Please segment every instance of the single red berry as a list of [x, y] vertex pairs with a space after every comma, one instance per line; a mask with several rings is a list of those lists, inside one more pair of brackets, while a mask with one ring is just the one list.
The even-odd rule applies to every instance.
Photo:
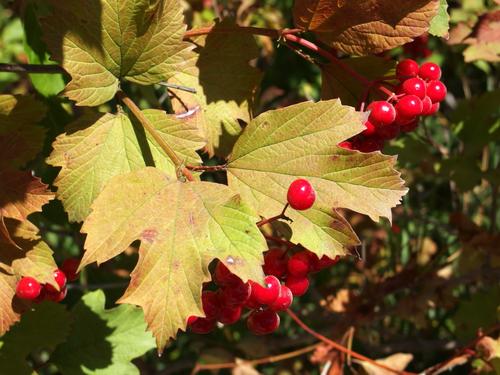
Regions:
[[249, 298], [251, 294], [251, 283], [243, 283], [239, 278], [238, 280], [240, 281], [226, 286], [221, 289], [221, 297], [223, 302], [229, 306], [239, 306], [245, 304]]
[[264, 278], [264, 286], [260, 285], [260, 284], [250, 280], [252, 291], [252, 296], [255, 302], [264, 305], [268, 305], [275, 301], [279, 294], [280, 282], [275, 276], [269, 275]]
[[376, 126], [369, 120], [367, 120], [364, 124], [364, 125], [366, 129], [361, 133], [365, 136], [370, 136], [375, 134], [376, 132]]
[[405, 59], [398, 63], [398, 64], [396, 68], [396, 77], [402, 81], [409, 78], [416, 77], [419, 71], [419, 67], [418, 63], [414, 60], [410, 59]]
[[396, 115], [396, 111], [393, 105], [386, 101], [376, 101], [369, 104], [370, 105], [366, 108], [371, 111], [369, 118], [369, 120], [377, 124], [388, 124], [392, 123], [395, 119]]
[[401, 232], [401, 228], [400, 226], [396, 224], [392, 224], [391, 229], [391, 231], [395, 234], [400, 234]]
[[[44, 299], [53, 301], [54, 302], [60, 302], [66, 297], [67, 293], [67, 289], [66, 287], [62, 287], [60, 291], [55, 290], [55, 289], [48, 284], [46, 284], [44, 288], [45, 289], [44, 298]], [[51, 289], [53, 290], [49, 290], [49, 287], [53, 288]]]
[[430, 99], [434, 103], [440, 102], [444, 100], [447, 94], [447, 89], [445, 85], [440, 81], [434, 80], [436, 81], [430, 81], [427, 86], [427, 94]]
[[18, 283], [16, 287], [16, 294], [20, 299], [34, 300], [40, 295], [42, 288], [39, 282], [35, 279], [31, 277], [23, 277]]
[[428, 115], [432, 115], [438, 112], [440, 108], [440, 103], [438, 102], [434, 103], [433, 103], [432, 107]]
[[266, 275], [273, 275], [280, 278], [286, 275], [287, 269], [287, 258], [286, 253], [283, 249], [275, 248], [269, 250], [264, 257], [264, 261], [263, 270]]
[[310, 255], [305, 251], [300, 251], [289, 258], [287, 266], [288, 273], [296, 277], [302, 277], [306, 276], [311, 271], [312, 267]]
[[384, 141], [383, 140], [378, 138], [379, 137], [369, 137], [371, 138], [357, 139], [355, 143], [356, 149], [364, 153], [366, 153], [378, 151], [382, 149], [384, 145]]
[[394, 121], [394, 123], [378, 127], [377, 130], [377, 136], [382, 139], [386, 140], [390, 140], [395, 138], [399, 135], [400, 131], [400, 126], [396, 123]]
[[309, 281], [307, 277], [298, 277], [288, 276], [286, 280], [286, 285], [291, 291], [293, 295], [297, 297], [302, 295], [305, 294], [309, 287]]
[[288, 202], [291, 207], [297, 210], [306, 210], [312, 207], [315, 201], [316, 197], [316, 193], [311, 184], [307, 180], [303, 179], [297, 179], [291, 183], [288, 190], [287, 197]]
[[418, 73], [419, 77], [427, 81], [435, 80], [439, 80], [441, 77], [441, 73], [442, 75], [441, 69], [437, 64], [430, 62], [426, 62], [420, 66]]
[[280, 321], [279, 315], [275, 312], [271, 310], [266, 309], [262, 310], [260, 309], [252, 312], [248, 318], [247, 322], [247, 326], [250, 331], [257, 335], [264, 335], [269, 334], [273, 332], [279, 327]]
[[198, 317], [194, 316], [190, 316], [187, 321], [187, 325], [189, 326], [193, 324], [195, 321], [199, 319]]
[[408, 95], [414, 95], [422, 99], [426, 96], [426, 85], [425, 81], [419, 78], [415, 77], [407, 80], [402, 83], [401, 88], [402, 92]]
[[216, 321], [213, 319], [204, 318], [198, 317], [189, 325], [190, 329], [193, 333], [200, 334], [207, 334], [211, 332], [215, 329], [216, 325]]
[[348, 141], [343, 141], [338, 144], [338, 146], [345, 149], [352, 150], [354, 149], [353, 146], [352, 142]]
[[319, 261], [316, 268], [319, 271], [324, 269], [329, 268], [337, 264], [340, 260], [341, 259], [340, 256], [336, 256], [335, 258], [331, 258], [325, 255], [319, 260]]
[[424, 34], [414, 39], [412, 42], [403, 45], [404, 53], [414, 58], [425, 58], [431, 55], [432, 51], [428, 47], [428, 34]]
[[293, 295], [290, 289], [285, 285], [281, 285], [280, 290], [278, 297], [273, 303], [269, 305], [269, 308], [274, 311], [283, 311], [288, 309], [292, 303], [293, 301]]
[[240, 280], [236, 275], [234, 275], [220, 260], [215, 267], [214, 276], [214, 281], [219, 287], [227, 286], [241, 282], [241, 278]]
[[400, 131], [406, 133], [412, 132], [413, 131], [418, 127], [419, 123], [419, 118], [417, 117], [411, 121], [400, 126]]
[[422, 116], [426, 116], [430, 113], [433, 104], [431, 100], [428, 96], [425, 96], [422, 100], [423, 109], [422, 110]]
[[248, 300], [246, 301], [245, 305], [244, 305], [247, 309], [252, 310], [262, 307], [262, 304], [255, 300], [255, 298], [253, 294], [252, 294]]
[[219, 319], [219, 322], [226, 325], [230, 325], [235, 323], [240, 319], [242, 310], [241, 306], [225, 306], [221, 308]]
[[[53, 273], [54, 278], [59, 287], [60, 290], [62, 290], [66, 284], [66, 277], [65, 273], [61, 270], [60, 269], [56, 269]], [[46, 285], [45, 286], [46, 290], [51, 293], [54, 292], [59, 293], [59, 291], [55, 289], [52, 285], [48, 284]]]
[[407, 118], [411, 118], [420, 115], [422, 112], [423, 106], [422, 102], [420, 98], [414, 95], [408, 95], [399, 99], [398, 103], [396, 105], [396, 110], [401, 117]]
[[65, 275], [68, 281], [74, 281], [78, 278], [78, 274], [77, 271], [80, 264], [80, 259], [76, 258], [69, 258], [65, 260], [64, 260], [60, 268], [61, 270]]
[[220, 304], [219, 297], [217, 293], [213, 291], [202, 291], [202, 300], [203, 310], [205, 313], [207, 319], [217, 319], [219, 315], [220, 311]]

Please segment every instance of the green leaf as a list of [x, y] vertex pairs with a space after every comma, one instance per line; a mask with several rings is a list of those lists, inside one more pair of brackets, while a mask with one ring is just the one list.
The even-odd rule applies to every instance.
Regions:
[[179, 0], [166, 0], [159, 2], [157, 7], [151, 8], [149, 0], [127, 0], [110, 2], [103, 0], [84, 1], [74, 0], [61, 1], [57, 0], [50, 0], [53, 10], [52, 14], [43, 20], [42, 24], [48, 46], [55, 58], [72, 77], [72, 81], [66, 86], [65, 93], [69, 98], [76, 101], [78, 105], [95, 106], [102, 104], [113, 98], [118, 89], [119, 82], [124, 79], [138, 84], [147, 85], [166, 80], [186, 66], [186, 62], [192, 55], [191, 46], [182, 40], [186, 27], [183, 21], [183, 10]]
[[[322, 66], [322, 90], [321, 97], [323, 100], [337, 98], [341, 99], [343, 104], [357, 107], [361, 99], [365, 96], [367, 87], [358, 80], [348, 74], [336, 64], [331, 63]], [[384, 77], [393, 76], [395, 73], [396, 61], [373, 56], [344, 59], [342, 62], [369, 80], [373, 80]], [[370, 92], [376, 92], [376, 88], [372, 88]]]
[[406, 191], [397, 171], [393, 169], [395, 158], [376, 153], [365, 154], [340, 148], [337, 144], [364, 130], [360, 117], [351, 107], [342, 106], [337, 99], [315, 103], [307, 102], [264, 113], [251, 122], [236, 143], [228, 165], [228, 179], [230, 188], [240, 192], [245, 202], [249, 202], [261, 216], [270, 217], [277, 215], [285, 205], [288, 186], [297, 178], [305, 178], [309, 180], [317, 192], [317, 199], [312, 209], [304, 211], [287, 210], [287, 216], [294, 220], [291, 226], [293, 233], [292, 241], [297, 242], [320, 255], [333, 256], [346, 253], [346, 246], [358, 244], [358, 240], [347, 221], [337, 212], [337, 208], [345, 208], [365, 214], [377, 221], [381, 216], [391, 219], [391, 208], [398, 204]]
[[[83, 221], [90, 212], [90, 206], [110, 178], [114, 176], [142, 168], [147, 165], [155, 166], [171, 176], [176, 176], [176, 167], [150, 135], [145, 133], [140, 125], [131, 122], [127, 115], [122, 113], [116, 114], [88, 113], [70, 125], [68, 133], [60, 135], [53, 144], [54, 150], [47, 160], [48, 163], [62, 168], [55, 182], [58, 189], [57, 196], [62, 201], [71, 221]], [[183, 161], [192, 165], [199, 165], [202, 161], [196, 151], [205, 145], [195, 116], [186, 118], [182, 120], [158, 110], [145, 110], [144, 114], [151, 122], [159, 133]]]
[[430, 26], [429, 33], [436, 36], [441, 37], [446, 37], [448, 36], [450, 17], [447, 11], [448, 7], [447, 0], [440, 0], [439, 10], [436, 16], [431, 20]]
[[[208, 141], [207, 148], [209, 155], [217, 154], [223, 156], [227, 156], [241, 131], [239, 120], [249, 123], [251, 116], [251, 110], [254, 94], [262, 75], [257, 69], [249, 65], [250, 60], [255, 59], [259, 56], [259, 50], [254, 37], [248, 34], [233, 32], [235, 25], [228, 20], [214, 25], [214, 31], [207, 36], [195, 39], [197, 54], [188, 68], [172, 77], [168, 82], [196, 89], [196, 94], [178, 91], [172, 101], [176, 113], [183, 113], [188, 111], [197, 110], [201, 111], [202, 125]], [[223, 61], [223, 71], [221, 71], [221, 61]]]
[[95, 262], [102, 263], [120, 254], [135, 240], [141, 240], [139, 261], [132, 275], [132, 281], [120, 302], [139, 305], [144, 309], [147, 322], [156, 339], [160, 352], [169, 340], [175, 337], [179, 329], [185, 329], [187, 320], [190, 315], [202, 316], [201, 299], [202, 284], [210, 280], [208, 266], [216, 257], [243, 280], [262, 280], [263, 251], [267, 249], [265, 239], [255, 224], [259, 219], [247, 206], [242, 203], [240, 197], [224, 185], [206, 182], [181, 183], [156, 169], [148, 167], [125, 175], [117, 176], [110, 180], [92, 206], [93, 210], [82, 227], [82, 232], [87, 234], [82, 266]]
[[[47, 12], [42, 3], [31, 1], [26, 6], [24, 13], [24, 29], [26, 37], [24, 48], [30, 64], [56, 65], [56, 63], [50, 60], [50, 56], [46, 46], [42, 39], [42, 31], [36, 15], [45, 15]], [[34, 87], [40, 94], [46, 97], [55, 96], [64, 89], [66, 83], [62, 74], [30, 74], [29, 76]]]
[[64, 305], [47, 302], [40, 304], [34, 305], [31, 310], [23, 314], [20, 322], [16, 325], [4, 336], [0, 340], [0, 373], [4, 374], [29, 375], [33, 373], [33, 369], [27, 363], [26, 358], [29, 354], [37, 350], [43, 349], [47, 349], [51, 350], [64, 341], [68, 335], [70, 322], [69, 314], [65, 309]]
[[74, 322], [66, 342], [58, 347], [51, 358], [51, 362], [55, 364], [64, 375], [96, 374], [101, 375], [139, 375], [139, 370], [130, 361], [138, 357], [154, 347], [154, 340], [150, 334], [146, 332], [146, 326], [143, 313], [138, 309], [132, 306], [121, 306], [111, 309], [105, 309], [105, 294], [99, 290], [83, 296], [81, 300], [72, 310], [72, 317]]

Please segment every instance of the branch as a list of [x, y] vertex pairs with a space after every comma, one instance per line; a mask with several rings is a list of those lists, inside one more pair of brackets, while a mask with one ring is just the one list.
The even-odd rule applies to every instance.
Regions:
[[282, 211], [279, 215], [272, 217], [268, 219], [264, 219], [256, 223], [257, 227], [261, 227], [262, 226], [273, 222], [277, 220], [282, 219], [287, 221], [292, 222], [293, 220], [286, 216], [285, 213], [286, 209], [288, 208], [289, 204], [287, 203]]
[[403, 375], [415, 375], [415, 374], [408, 372], [396, 370], [376, 361], [358, 353], [348, 349], [332, 340], [331, 340], [317, 332], [312, 329], [305, 323], [294, 313], [288, 308], [287, 313], [302, 329], [303, 329], [310, 334], [316, 338], [329, 345], [340, 352], [347, 354], [356, 359], [367, 362], [377, 367], [396, 374]]
[[122, 91], [117, 91], [116, 97], [124, 103], [130, 110], [145, 129], [155, 140], [175, 165], [177, 170], [180, 170], [185, 177], [189, 181], [194, 181], [194, 178], [190, 171], [185, 167], [175, 152], [166, 142], [159, 134], [137, 105]]
[[223, 164], [225, 165], [207, 166], [189, 166], [191, 165], [186, 166], [189, 170], [203, 172], [211, 172], [226, 171], [227, 169], [227, 164]]
[[[322, 343], [318, 343], [301, 349], [278, 355], [265, 357], [263, 358], [251, 360], [242, 360], [242, 363], [247, 364], [253, 366], [264, 364], [277, 362], [292, 358], [297, 357], [315, 350]], [[238, 366], [238, 362], [227, 362], [229, 363], [209, 364], [196, 364], [190, 375], [194, 375], [201, 371], [206, 370], [212, 370], [229, 369], [234, 368]]]
[[56, 65], [29, 64], [14, 64], [0, 63], [0, 72], [24, 73], [37, 74], [62, 74], [67, 72], [60, 66]]

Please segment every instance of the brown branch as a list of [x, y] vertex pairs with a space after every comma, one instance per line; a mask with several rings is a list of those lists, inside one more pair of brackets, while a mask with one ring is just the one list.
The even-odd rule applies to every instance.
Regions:
[[279, 215], [272, 217], [268, 219], [264, 219], [256, 223], [258, 224], [255, 224], [259, 227], [260, 227], [273, 222], [280, 219], [286, 220], [290, 222], [292, 222], [292, 219], [291, 219], [285, 215], [286, 209], [288, 208], [289, 204], [287, 203], [282, 211]]
[[190, 170], [200, 172], [211, 172], [226, 171], [227, 169], [227, 164], [223, 164], [225, 165], [207, 166], [189, 166], [191, 165], [185, 166]]
[[[292, 358], [297, 357], [310, 352], [316, 349], [316, 348], [323, 343], [316, 343], [316, 344], [303, 348], [282, 354], [278, 355], [270, 356], [258, 359], [250, 360], [242, 360], [242, 363], [252, 366], [271, 363], [279, 362], [288, 359]], [[228, 363], [208, 364], [197, 364], [194, 368], [191, 373], [193, 375], [203, 370], [212, 370], [229, 369], [234, 368], [238, 366], [238, 362], [226, 362]]]
[[56, 65], [29, 64], [14, 64], [0, 63], [0, 72], [24, 73], [37, 74], [63, 74], [67, 72], [60, 66]]
[[116, 97], [124, 103], [130, 110], [145, 129], [155, 140], [175, 165], [177, 170], [180, 170], [185, 177], [188, 181], [194, 181], [194, 178], [192, 174], [183, 164], [175, 152], [159, 134], [137, 105], [122, 91], [117, 91]]
[[405, 375], [415, 375], [415, 374], [408, 372], [397, 370], [389, 367], [363, 355], [348, 349], [334, 341], [329, 339], [326, 337], [315, 331], [311, 328], [304, 322], [294, 313], [288, 308], [287, 313], [300, 327], [313, 336], [323, 342], [333, 347], [333, 349], [337, 350], [342, 353], [349, 355], [359, 360], [367, 362], [377, 367], [396, 374]]

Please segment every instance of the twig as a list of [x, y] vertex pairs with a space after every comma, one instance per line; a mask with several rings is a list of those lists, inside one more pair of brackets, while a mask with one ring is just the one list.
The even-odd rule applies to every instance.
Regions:
[[197, 90], [194, 88], [189, 87], [175, 84], [170, 83], [166, 82], [159, 82], [158, 84], [165, 87], [172, 89], [176, 89], [184, 91], [195, 94], [197, 93]]
[[287, 203], [282, 211], [279, 215], [272, 217], [268, 219], [264, 219], [260, 221], [256, 224], [259, 227], [271, 223], [277, 220], [282, 219], [287, 221], [292, 222], [292, 219], [291, 219], [285, 215], [286, 209], [288, 208], [289, 204]]
[[287, 313], [300, 327], [313, 336], [323, 342], [328, 344], [340, 352], [351, 356], [359, 360], [367, 362], [377, 367], [396, 374], [405, 375], [416, 375], [413, 373], [407, 372], [394, 369], [387, 366], [363, 355], [348, 349], [332, 340], [331, 340], [317, 332], [312, 329], [305, 323], [294, 313], [288, 308]]
[[37, 74], [62, 74], [67, 72], [60, 66], [56, 65], [29, 64], [14, 64], [0, 63], [0, 72], [24, 73]]
[[[265, 357], [263, 358], [251, 360], [245, 360], [241, 362], [252, 366], [260, 365], [262, 364], [273, 363], [300, 356], [304, 354], [308, 353], [316, 349], [322, 343], [316, 343], [316, 344], [300, 349], [296, 350], [286, 353], [278, 355]], [[226, 362], [228, 363], [210, 364], [197, 364], [194, 368], [191, 373], [193, 375], [203, 370], [212, 370], [229, 369], [234, 368], [238, 366], [238, 362]]]
[[191, 165], [186, 166], [189, 170], [201, 172], [214, 172], [223, 171], [227, 170], [227, 164], [223, 164], [225, 165], [207, 166], [189, 166]]
[[176, 169], [181, 171], [181, 172], [185, 177], [188, 181], [194, 181], [194, 178], [192, 174], [183, 164], [175, 152], [158, 133], [154, 127], [150, 122], [144, 115], [140, 108], [122, 91], [118, 91], [116, 95], [130, 110], [149, 134], [152, 136], [162, 149], [172, 161], [176, 167]]

